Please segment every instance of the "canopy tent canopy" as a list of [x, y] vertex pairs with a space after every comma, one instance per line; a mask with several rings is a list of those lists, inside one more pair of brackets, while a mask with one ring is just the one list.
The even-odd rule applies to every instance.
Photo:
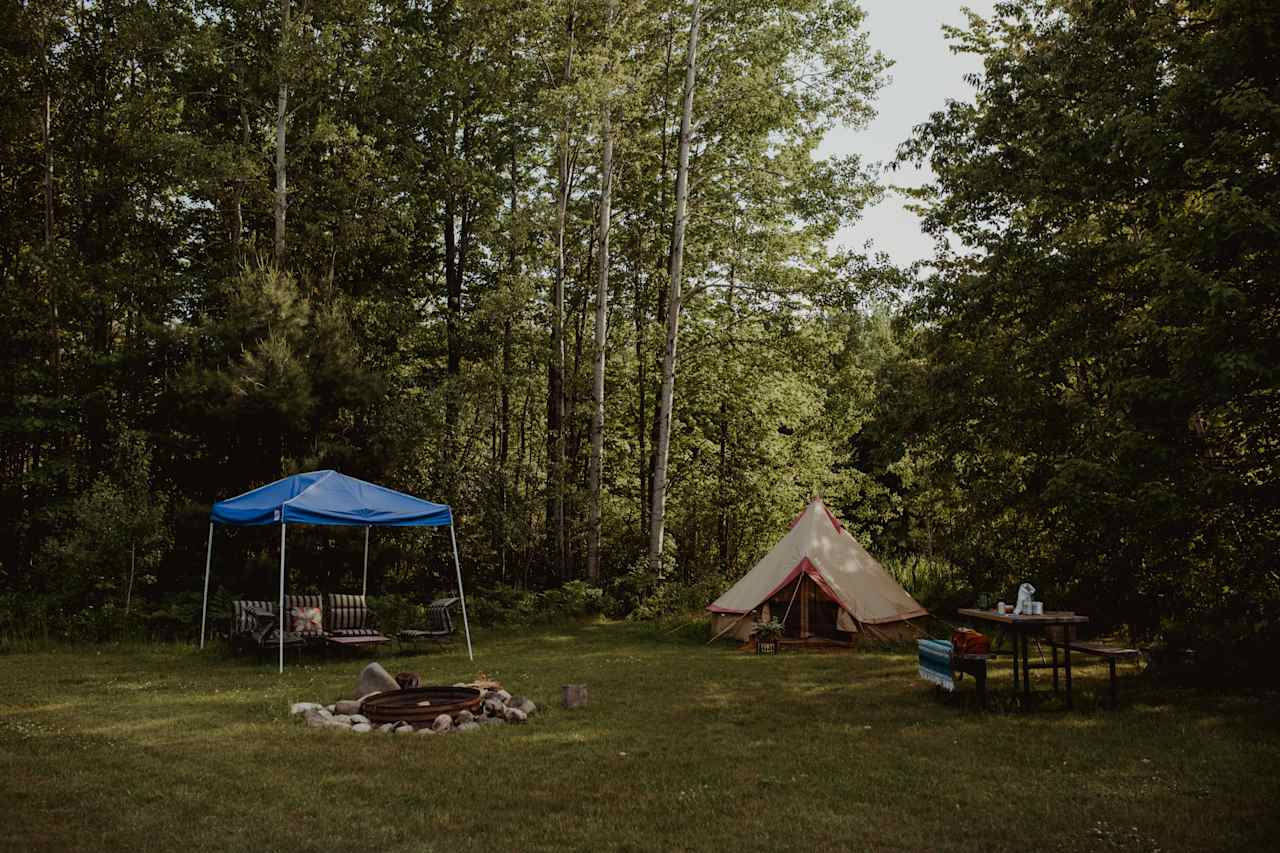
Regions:
[[362, 595], [367, 592], [367, 577], [369, 530], [374, 526], [449, 526], [469, 657], [473, 657], [452, 513], [449, 506], [428, 501], [329, 470], [321, 470], [289, 476], [232, 498], [214, 503], [211, 510], [202, 613], [201, 649], [204, 645], [214, 525], [259, 526], [279, 524], [281, 528], [280, 561], [280, 671], [283, 671], [285, 575], [285, 533], [288, 524], [365, 526], [364, 575]]
[[[897, 636], [911, 629], [908, 620], [927, 615], [927, 611], [850, 535], [820, 499], [816, 497], [792, 523], [790, 531], [751, 570], [707, 608], [712, 614], [713, 638], [732, 632], [738, 639], [747, 639], [755, 621], [747, 617], [758, 612], [765, 621], [771, 616], [786, 623], [788, 636], [804, 636], [812, 629], [822, 628], [839, 637], [866, 631], [874, 636]], [[797, 619], [789, 619], [794, 610]]]
[[447, 505], [434, 503], [329, 470], [293, 475], [213, 505], [209, 518], [216, 524], [243, 526], [298, 523], [322, 525], [388, 526], [445, 526], [453, 524], [451, 510]]

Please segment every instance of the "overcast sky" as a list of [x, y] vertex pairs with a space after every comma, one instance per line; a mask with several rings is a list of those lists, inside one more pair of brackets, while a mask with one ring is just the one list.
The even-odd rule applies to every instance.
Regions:
[[[879, 92], [878, 116], [865, 130], [835, 129], [828, 135], [819, 154], [860, 154], [865, 162], [887, 163], [893, 159], [898, 145], [910, 135], [912, 127], [922, 122], [949, 99], [970, 99], [973, 89], [963, 81], [963, 75], [980, 70], [980, 64], [974, 56], [951, 54], [941, 29], [943, 24], [961, 25], [966, 20], [960, 9], [966, 6], [981, 15], [989, 15], [996, 0], [860, 0], [867, 13], [866, 25], [873, 46], [894, 62], [890, 83]], [[932, 256], [932, 242], [920, 232], [918, 219], [905, 209], [901, 197], [890, 193], [883, 202], [867, 211], [860, 222], [839, 232], [836, 243], [843, 246], [860, 246], [870, 239], [875, 249], [886, 252], [895, 263], [903, 264]], [[931, 174], [903, 168], [886, 176], [886, 184], [915, 185], [927, 182]]]

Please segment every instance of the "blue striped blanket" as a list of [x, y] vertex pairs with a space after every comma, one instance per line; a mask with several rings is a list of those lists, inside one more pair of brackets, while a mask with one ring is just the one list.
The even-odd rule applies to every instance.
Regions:
[[951, 661], [952, 645], [950, 641], [922, 639], [918, 640], [919, 672], [920, 677], [937, 685], [948, 691], [954, 691], [955, 685]]

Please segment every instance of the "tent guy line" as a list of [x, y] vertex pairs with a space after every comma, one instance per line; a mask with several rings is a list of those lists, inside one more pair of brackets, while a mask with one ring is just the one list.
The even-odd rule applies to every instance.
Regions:
[[285, 629], [286, 530], [289, 523], [366, 527], [362, 595], [367, 591], [368, 543], [372, 526], [408, 526], [449, 527], [469, 658], [474, 661], [452, 511], [448, 505], [434, 503], [329, 470], [321, 470], [290, 476], [213, 505], [211, 510], [201, 620], [201, 649], [205, 647], [209, 579], [211, 571], [214, 525], [251, 526], [280, 525], [279, 648], [279, 671], [283, 672]]

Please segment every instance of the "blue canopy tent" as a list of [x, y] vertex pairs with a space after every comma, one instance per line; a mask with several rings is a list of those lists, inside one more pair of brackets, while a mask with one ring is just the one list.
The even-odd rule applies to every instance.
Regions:
[[469, 657], [473, 657], [452, 513], [449, 506], [430, 502], [329, 470], [322, 470], [290, 476], [224, 501], [216, 502], [211, 509], [202, 612], [201, 649], [205, 644], [205, 632], [214, 525], [248, 526], [280, 525], [280, 669], [282, 673], [284, 656], [285, 540], [287, 524], [365, 526], [365, 540], [362, 595], [366, 594], [369, 532], [372, 526], [449, 526]]

